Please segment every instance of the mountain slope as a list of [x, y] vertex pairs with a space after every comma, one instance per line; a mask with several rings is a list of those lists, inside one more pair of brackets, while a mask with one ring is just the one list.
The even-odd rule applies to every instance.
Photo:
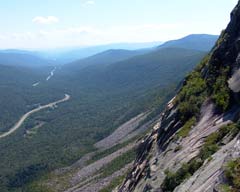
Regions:
[[218, 36], [217, 35], [199, 34], [192, 34], [177, 40], [175, 40], [169, 41], [158, 47], [158, 49], [167, 48], [172, 48], [170, 47], [177, 48], [181, 48], [197, 50], [204, 51], [210, 51], [213, 46], [217, 40], [218, 38]]
[[72, 80], [78, 81], [87, 85], [90, 87], [101, 87], [104, 89], [110, 89], [111, 88], [120, 90], [119, 88], [127, 90], [132, 89], [131, 91], [139, 89], [146, 90], [144, 89], [153, 87], [160, 86], [164, 87], [170, 83], [179, 82], [183, 76], [183, 74], [192, 70], [195, 65], [205, 54], [205, 52], [197, 51], [193, 50], [189, 50], [178, 48], [168, 48], [166, 49], [162, 49], [138, 56], [136, 56], [126, 60], [110, 64], [94, 65], [89, 66], [77, 71], [77, 67], [68, 68], [70, 74], [72, 70], [72, 74], [71, 76]]
[[49, 66], [53, 65], [51, 61], [44, 59], [35, 55], [35, 53], [30, 52], [26, 51], [16, 50], [6, 50], [4, 51], [0, 51], [0, 64], [3, 65], [10, 66], [35, 67]]
[[240, 154], [240, 133], [239, 114], [240, 110], [239, 103], [239, 91], [240, 83], [238, 78], [239, 74], [239, 55], [240, 51], [239, 47], [240, 27], [240, 1], [231, 14], [231, 21], [227, 28], [221, 35], [212, 51], [191, 74], [186, 77], [184, 84], [177, 95], [169, 102], [161, 116], [158, 123], [154, 126], [152, 132], [146, 136], [139, 146], [137, 156], [132, 170], [128, 175], [124, 182], [117, 190], [121, 192], [139, 191], [158, 191], [166, 192], [170, 191], [179, 192], [212, 192], [229, 191], [234, 192], [240, 190], [239, 179], [240, 172], [239, 168]]
[[133, 50], [134, 51], [119, 49], [111, 49], [97, 54], [90, 57], [75, 61], [71, 63], [66, 66], [68, 68], [73, 68], [76, 70], [82, 69], [82, 68], [94, 65], [99, 65], [103, 66], [129, 59], [130, 58], [135, 56], [144, 54], [151, 51], [151, 49]]
[[[153, 82], [159, 82], [154, 85], [166, 86], [165, 82], [177, 82], [181, 80], [183, 71], [185, 73], [191, 70], [200, 59], [206, 54], [205, 52], [190, 50], [174, 48], [168, 48], [160, 50], [154, 51], [149, 53], [131, 58], [125, 61], [116, 63], [111, 65], [106, 69], [105, 68], [104, 75], [100, 78], [104, 78], [115, 85], [115, 86], [124, 84], [127, 87], [132, 85], [143, 88], [145, 86], [151, 87]], [[158, 81], [160, 76], [162, 81]]]

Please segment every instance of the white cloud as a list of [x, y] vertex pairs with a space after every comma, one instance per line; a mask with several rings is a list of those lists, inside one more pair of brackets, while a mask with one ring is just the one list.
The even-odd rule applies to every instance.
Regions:
[[6, 38], [4, 35], [0, 34], [0, 39], [2, 40]]
[[59, 21], [59, 19], [57, 17], [53, 16], [41, 17], [43, 16], [38, 16], [34, 18], [31, 20], [35, 23], [42, 24], [49, 24], [58, 23]]
[[87, 6], [91, 6], [95, 5], [95, 1], [91, 0], [87, 1], [82, 5]]
[[[95, 45], [112, 43], [127, 42], [142, 42], [161, 41], [179, 38], [186, 35], [189, 33], [205, 32], [196, 27], [195, 31], [190, 31], [186, 32], [186, 24], [180, 23], [169, 23], [165, 24], [163, 23], [161, 24], [154, 24], [132, 25], [113, 26], [103, 27], [86, 26], [72, 27], [60, 28], [45, 30], [47, 29], [33, 32], [26, 32], [11, 34], [0, 34], [5, 36], [5, 40], [1, 40], [1, 44], [0, 47], [4, 47], [37, 48], [52, 48], [57, 47], [76, 46]], [[176, 30], [178, 32], [176, 35]]]
[[51, 30], [41, 30], [38, 34], [38, 36], [46, 38], [57, 38], [62, 39], [72, 37], [70, 38], [80, 37], [92, 34], [92, 35], [95, 34], [101, 33], [98, 30], [90, 27], [70, 27], [72, 28], [67, 28]]

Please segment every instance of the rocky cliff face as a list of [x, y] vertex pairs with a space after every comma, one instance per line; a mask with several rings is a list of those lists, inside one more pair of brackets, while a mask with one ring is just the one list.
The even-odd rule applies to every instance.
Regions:
[[[169, 102], [159, 121], [153, 128], [152, 132], [144, 138], [138, 149], [138, 155], [133, 167], [124, 182], [118, 189], [119, 192], [129, 192], [134, 191], [139, 192], [154, 191], [195, 192], [240, 191], [240, 178], [235, 178], [226, 172], [229, 162], [239, 161], [240, 156], [239, 115], [240, 110], [239, 103], [240, 79], [240, 1], [231, 14], [231, 20], [225, 31], [223, 31], [217, 43], [211, 52], [196, 69], [193, 73], [188, 76], [185, 81], [183, 86], [175, 98]], [[239, 167], [232, 170], [238, 171], [235, 175], [240, 176]]]

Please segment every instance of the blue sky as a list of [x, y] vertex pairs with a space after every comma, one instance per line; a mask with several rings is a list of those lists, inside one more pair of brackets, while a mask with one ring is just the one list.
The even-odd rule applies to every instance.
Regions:
[[230, 12], [237, 3], [237, 0], [138, 0], [0, 0], [0, 24], [1, 28], [0, 33], [0, 48], [50, 48], [92, 45], [122, 42], [138, 42], [165, 41], [182, 37], [189, 34], [198, 33], [219, 34], [226, 26], [229, 21]]

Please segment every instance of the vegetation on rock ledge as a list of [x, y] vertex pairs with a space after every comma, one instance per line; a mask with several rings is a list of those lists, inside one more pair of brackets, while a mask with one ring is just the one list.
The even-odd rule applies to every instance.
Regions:
[[229, 184], [224, 187], [224, 191], [229, 192], [235, 192], [240, 191], [240, 158], [233, 160], [228, 162], [225, 169], [225, 175], [228, 180]]
[[166, 176], [162, 185], [162, 188], [164, 192], [172, 192], [179, 185], [185, 180], [190, 177], [202, 166], [205, 161], [206, 160], [212, 156], [215, 152], [217, 152], [222, 144], [222, 140], [227, 136], [231, 138], [235, 137], [240, 130], [240, 125], [238, 124], [230, 124], [222, 127], [218, 131], [211, 134], [205, 139], [205, 142], [203, 146], [200, 151], [199, 155], [193, 159], [189, 162], [182, 165], [181, 168], [174, 173], [168, 170], [165, 171]]

